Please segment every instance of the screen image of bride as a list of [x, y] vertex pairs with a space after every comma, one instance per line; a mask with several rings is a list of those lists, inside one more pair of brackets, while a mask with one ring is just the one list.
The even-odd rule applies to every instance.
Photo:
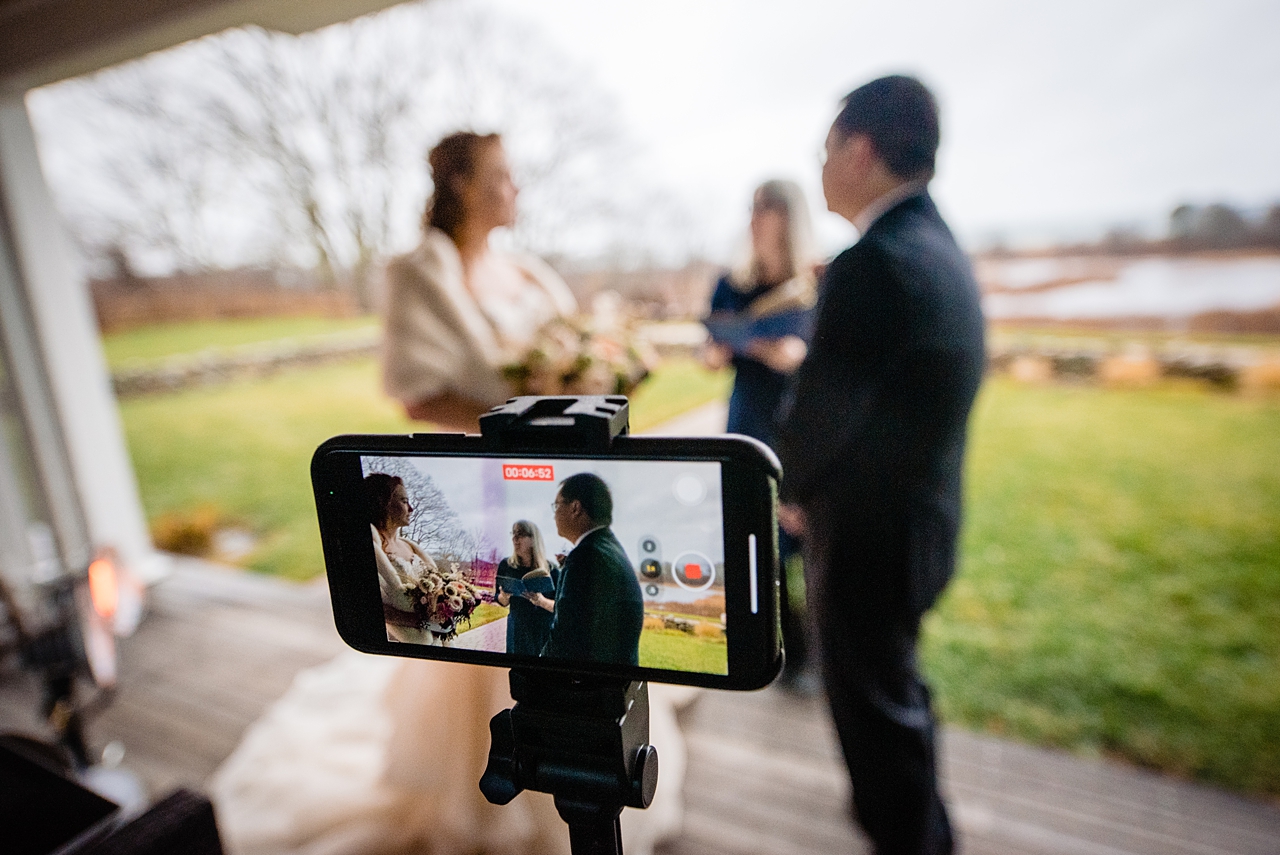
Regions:
[[[349, 650], [327, 664], [300, 673], [287, 693], [255, 723], [209, 783], [225, 847], [238, 855], [301, 853], [308, 855], [408, 855], [412, 853], [569, 853], [569, 835], [548, 794], [525, 792], [502, 808], [488, 803], [477, 788], [488, 758], [490, 717], [512, 705], [506, 669], [433, 661], [369, 656]], [[572, 317], [578, 307], [565, 282], [537, 257], [492, 250], [489, 233], [515, 223], [517, 190], [500, 136], [460, 132], [444, 137], [428, 154], [433, 189], [423, 220], [423, 237], [417, 248], [387, 264], [384, 318], [383, 385], [411, 416], [444, 430], [478, 432], [478, 417], [516, 392], [503, 369], [524, 359], [545, 323]], [[422, 643], [443, 643], [429, 629], [410, 624], [417, 579], [434, 564], [425, 552], [397, 533], [411, 510], [401, 484], [379, 484], [378, 497], [370, 501], [369, 519], [391, 638]], [[662, 767], [656, 799], [647, 811], [624, 810], [621, 824], [627, 853], [642, 855], [680, 830], [685, 755], [674, 707], [690, 695], [686, 688], [650, 685], [651, 742], [658, 748]]]
[[403, 482], [400, 478], [382, 473], [375, 473], [365, 477], [364, 483], [369, 519], [373, 534], [374, 551], [389, 638], [399, 641], [428, 644], [432, 637], [420, 624], [416, 609], [419, 580], [436, 567], [435, 562], [414, 541], [400, 537], [400, 529], [408, 524], [412, 510]]
[[480, 592], [460, 573], [445, 570], [416, 542], [402, 535], [401, 530], [408, 525], [414, 512], [403, 479], [391, 474], [375, 472], [366, 476], [363, 482], [368, 517], [373, 533], [373, 550], [389, 640], [415, 644], [449, 646], [457, 634], [459, 621], [466, 622], [481, 599]]

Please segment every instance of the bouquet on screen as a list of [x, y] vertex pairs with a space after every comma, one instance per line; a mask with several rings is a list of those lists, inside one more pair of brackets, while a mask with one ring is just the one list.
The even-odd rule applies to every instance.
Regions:
[[544, 325], [535, 336], [534, 342], [522, 360], [502, 367], [503, 377], [514, 385], [516, 395], [625, 395], [633, 391], [649, 374], [656, 361], [653, 349], [626, 325], [618, 324], [607, 330], [588, 318], [558, 318]]
[[469, 622], [471, 615], [481, 601], [480, 591], [467, 580], [455, 563], [450, 571], [431, 570], [418, 579], [414, 601], [414, 610], [423, 626], [434, 634], [446, 640], [456, 636], [458, 622]]

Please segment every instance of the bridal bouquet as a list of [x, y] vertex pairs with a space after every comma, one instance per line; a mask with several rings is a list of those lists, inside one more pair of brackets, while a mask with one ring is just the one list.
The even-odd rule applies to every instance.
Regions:
[[636, 337], [632, 331], [622, 326], [607, 332], [593, 325], [588, 318], [558, 318], [541, 327], [523, 360], [503, 366], [503, 376], [515, 386], [517, 395], [536, 395], [587, 394], [602, 395], [629, 394], [647, 377], [657, 358], [649, 344]]
[[456, 568], [456, 563], [452, 571], [429, 571], [418, 579], [414, 604], [414, 610], [424, 627], [447, 640], [457, 636], [457, 622], [468, 621], [481, 600], [480, 591], [467, 580]]

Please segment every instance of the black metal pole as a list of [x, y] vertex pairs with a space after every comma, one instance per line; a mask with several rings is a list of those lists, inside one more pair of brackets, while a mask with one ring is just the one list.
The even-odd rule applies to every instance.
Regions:
[[620, 819], [620, 815], [614, 817], [612, 821], [607, 823], [569, 823], [569, 832], [572, 855], [623, 855]]

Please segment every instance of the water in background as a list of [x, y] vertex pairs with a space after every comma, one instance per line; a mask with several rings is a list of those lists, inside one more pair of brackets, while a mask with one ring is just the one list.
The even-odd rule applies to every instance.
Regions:
[[1088, 257], [980, 259], [975, 266], [983, 288], [985, 313], [992, 319], [1041, 318], [1092, 320], [1123, 317], [1150, 317], [1177, 320], [1210, 311], [1250, 312], [1280, 306], [1280, 256], [1225, 258], [1184, 258], [1152, 257], [1138, 258]]

